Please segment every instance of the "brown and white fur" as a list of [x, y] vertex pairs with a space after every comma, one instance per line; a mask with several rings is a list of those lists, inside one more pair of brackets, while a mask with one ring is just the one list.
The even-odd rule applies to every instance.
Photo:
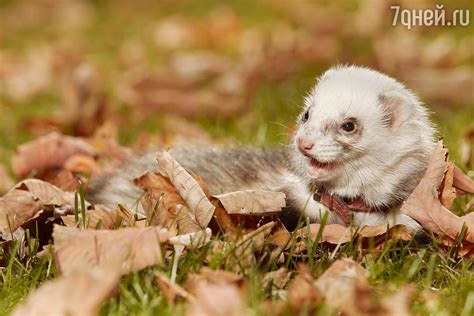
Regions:
[[[288, 147], [273, 149], [232, 148], [227, 149], [179, 148], [172, 149], [173, 156], [186, 168], [201, 176], [213, 194], [248, 189], [258, 189], [282, 191], [286, 194], [288, 206], [299, 211], [315, 222], [320, 221], [325, 213], [329, 212], [328, 223], [342, 222], [337, 215], [313, 199], [314, 188], [323, 188], [327, 192], [343, 198], [359, 198], [372, 208], [372, 212], [353, 212], [353, 224], [358, 226], [381, 224], [404, 224], [412, 231], [419, 230], [419, 223], [398, 211], [386, 212], [377, 211], [398, 204], [409, 195], [421, 178], [435, 145], [435, 130], [430, 122], [427, 110], [414, 94], [394, 79], [374, 70], [353, 66], [341, 66], [330, 69], [320, 77], [315, 87], [305, 99], [305, 109], [299, 118], [296, 132]], [[133, 207], [142, 193], [130, 180], [148, 170], [157, 170], [156, 153], [151, 153], [127, 163], [114, 173], [100, 178], [91, 184], [90, 197], [92, 202], [101, 203], [113, 208], [118, 202]]]

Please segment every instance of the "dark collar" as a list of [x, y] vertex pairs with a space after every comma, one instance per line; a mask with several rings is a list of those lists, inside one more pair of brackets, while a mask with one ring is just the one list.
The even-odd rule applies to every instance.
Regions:
[[350, 212], [358, 211], [359, 212], [366, 212], [370, 211], [370, 207], [364, 203], [362, 199], [358, 198], [352, 199], [348, 199], [342, 198], [338, 196], [324, 192], [317, 192], [313, 194], [313, 199], [327, 207], [330, 211], [334, 211], [343, 220], [346, 225], [350, 223]]

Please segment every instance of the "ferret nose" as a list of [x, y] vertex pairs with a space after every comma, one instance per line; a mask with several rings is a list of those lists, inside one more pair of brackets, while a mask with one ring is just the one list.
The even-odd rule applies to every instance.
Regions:
[[297, 144], [300, 151], [305, 152], [309, 151], [310, 150], [314, 147], [314, 143], [304, 140], [301, 138], [297, 138]]

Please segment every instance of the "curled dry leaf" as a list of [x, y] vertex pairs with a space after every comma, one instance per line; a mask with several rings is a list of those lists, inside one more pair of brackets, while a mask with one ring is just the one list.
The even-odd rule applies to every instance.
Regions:
[[170, 228], [175, 224], [175, 219], [178, 205], [184, 205], [185, 203], [168, 177], [162, 175], [158, 173], [147, 172], [138, 178], [134, 179], [134, 184], [145, 190], [145, 194], [141, 201], [147, 217], [150, 223]]
[[285, 193], [259, 190], [258, 190], [247, 190], [243, 191], [237, 191], [213, 196], [218, 199], [222, 204], [225, 210], [230, 214], [236, 214], [257, 215], [280, 212], [282, 208], [286, 205], [285, 200]]
[[12, 189], [7, 194], [0, 198], [0, 230], [3, 239], [9, 234], [11, 234], [21, 225], [36, 215], [43, 207], [43, 203], [36, 197], [28, 191], [16, 189]]
[[186, 206], [177, 204], [176, 218], [176, 222], [178, 227], [178, 230], [179, 234], [183, 234], [195, 232], [202, 230], [200, 226], [195, 219], [195, 215], [193, 211]]
[[54, 132], [22, 145], [17, 148], [16, 153], [12, 159], [12, 168], [14, 173], [17, 178], [22, 178], [34, 171], [40, 173], [44, 172], [51, 168], [60, 168], [72, 156], [78, 154], [86, 155], [94, 158], [96, 154], [91, 146], [81, 139], [62, 135], [56, 132]]
[[202, 228], [207, 227], [214, 213], [215, 208], [213, 204], [210, 202], [205, 193], [198, 183], [172, 156], [169, 152], [165, 151], [158, 154], [157, 159], [158, 163], [163, 171], [169, 178], [171, 182], [185, 201], [188, 207], [194, 212], [196, 223]]
[[454, 214], [441, 204], [438, 198], [438, 189], [448, 167], [446, 159], [447, 153], [443, 146], [441, 140], [437, 145], [423, 178], [413, 192], [403, 204], [401, 208], [401, 211], [419, 222], [423, 227], [432, 231], [437, 234], [445, 235], [452, 239], [456, 239], [465, 224], [467, 229], [464, 240], [474, 244], [474, 216], [467, 216], [460, 217]]
[[27, 297], [26, 301], [16, 308], [12, 315], [16, 316], [39, 315], [75, 315], [92, 316], [97, 315], [101, 307], [107, 298], [111, 297], [118, 285], [121, 277], [121, 270], [117, 267], [108, 267], [103, 269], [95, 267], [85, 270], [76, 272], [66, 276], [61, 276], [45, 283]]
[[0, 199], [0, 231], [4, 237], [13, 232], [19, 227], [39, 214], [43, 209], [47, 208], [64, 213], [72, 210], [71, 201], [71, 196], [53, 185], [49, 183], [36, 179], [26, 179], [16, 185]]
[[456, 197], [456, 190], [453, 186], [454, 167], [454, 163], [448, 160], [447, 164], [447, 168], [444, 179], [443, 180], [440, 186], [440, 191], [439, 198], [442, 205], [448, 209], [452, 207], [453, 202]]
[[[295, 237], [297, 238], [296, 251], [300, 252], [306, 249], [306, 243], [302, 239], [309, 238], [314, 242], [319, 236], [318, 243], [327, 243], [335, 245], [347, 243], [354, 238], [358, 238], [363, 240], [369, 238], [374, 238], [374, 244], [376, 245], [385, 242], [387, 236], [399, 240], [411, 240], [412, 238], [410, 234], [404, 226], [400, 225], [394, 226], [387, 229], [387, 225], [365, 226], [360, 229], [356, 229], [352, 227], [348, 227], [338, 224], [328, 224], [323, 226], [320, 224], [310, 224], [310, 225], [302, 228], [295, 232]], [[287, 247], [291, 246], [289, 243]]]
[[168, 231], [162, 228], [156, 227], [137, 228], [133, 227], [116, 230], [83, 230], [55, 225], [53, 233], [56, 262], [61, 273], [65, 275], [69, 275], [76, 271], [84, 271], [96, 266], [107, 268], [111, 266], [120, 266], [123, 274], [142, 269], [148, 266], [162, 264], [162, 258], [160, 245], [168, 240]]
[[465, 193], [469, 193], [474, 194], [474, 181], [464, 174], [461, 169], [460, 169], [456, 166], [454, 166], [453, 177], [453, 185], [457, 190], [461, 194]]
[[64, 192], [55, 186], [49, 183], [36, 179], [27, 179], [22, 181], [15, 186], [15, 189], [25, 190], [28, 191], [41, 200], [43, 204], [47, 205], [51, 205], [66, 206], [70, 204], [71, 200], [71, 194]]

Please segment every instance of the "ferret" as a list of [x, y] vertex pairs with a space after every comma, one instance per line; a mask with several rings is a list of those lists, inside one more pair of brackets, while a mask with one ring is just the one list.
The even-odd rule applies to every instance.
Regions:
[[[398, 207], [409, 195], [421, 179], [435, 146], [435, 129], [429, 118], [429, 114], [416, 95], [395, 79], [372, 69], [355, 66], [335, 66], [319, 77], [315, 86], [304, 99], [304, 109], [298, 118], [296, 129], [288, 145], [280, 148], [255, 148], [239, 147], [227, 149], [205, 148], [176, 148], [171, 150], [172, 155], [183, 167], [199, 175], [208, 185], [211, 195], [240, 190], [269, 190], [285, 192], [287, 205], [282, 214], [282, 218], [290, 222], [291, 215], [296, 213], [309, 218], [313, 222], [319, 222], [324, 218], [327, 223], [338, 223], [358, 226], [384, 224], [404, 224], [411, 232], [418, 232], [421, 227], [416, 221], [399, 211]], [[89, 199], [94, 203], [100, 203], [114, 209], [118, 203], [129, 206], [136, 205], [142, 192], [131, 180], [147, 171], [157, 171], [156, 153], [149, 153], [138, 159], [127, 162], [115, 172], [92, 181]]]

